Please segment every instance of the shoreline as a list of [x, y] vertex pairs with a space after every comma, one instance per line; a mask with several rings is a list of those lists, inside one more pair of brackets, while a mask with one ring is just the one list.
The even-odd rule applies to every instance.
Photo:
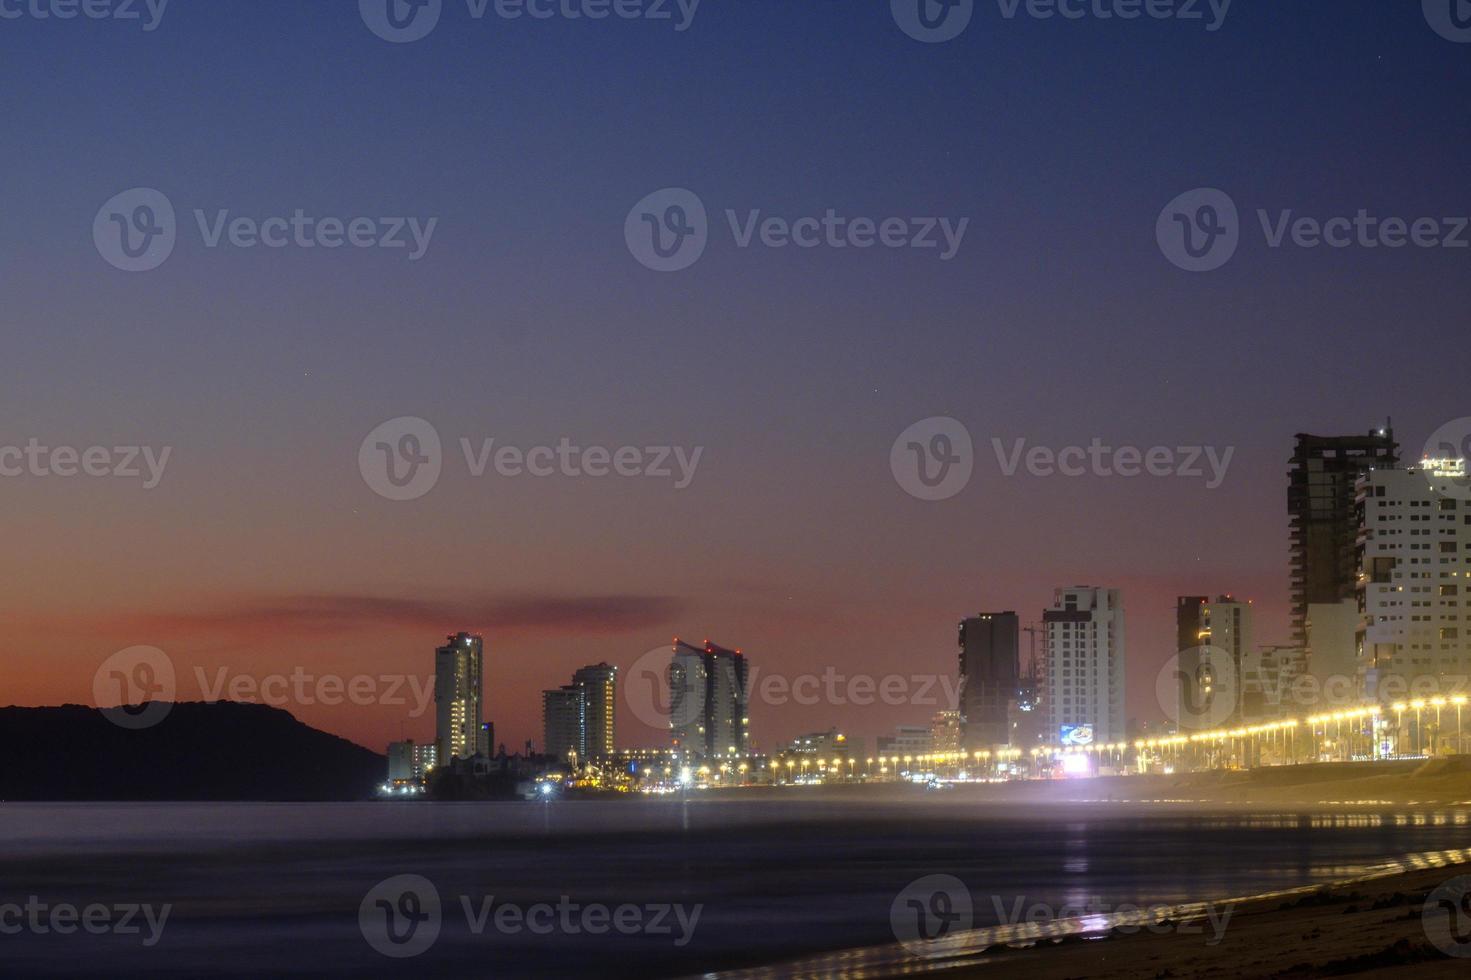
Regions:
[[[1445, 936], [1439, 945], [1430, 938], [1422, 912], [1429, 893], [1463, 874], [1471, 887], [1471, 848], [1420, 854], [1331, 882], [1206, 902], [1169, 906], [1164, 917], [1151, 919], [1146, 910], [975, 929], [909, 948], [899, 944], [844, 950], [760, 968], [704, 974], [708, 980], [788, 980], [819, 975], [834, 980], [936, 974], [958, 978], [1000, 978], [1004, 980], [1069, 980], [1102, 975], [1121, 980], [1210, 977], [1279, 977], [1297, 980], [1335, 976], [1464, 977], [1471, 966], [1471, 936], [1466, 936], [1462, 956], [1445, 952], [1457, 944]], [[1230, 912], [1218, 936], [1212, 937], [1216, 909]]]

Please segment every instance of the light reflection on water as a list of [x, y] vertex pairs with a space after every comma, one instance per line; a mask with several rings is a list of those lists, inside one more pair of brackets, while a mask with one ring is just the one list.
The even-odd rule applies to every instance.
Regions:
[[[922, 953], [897, 943], [820, 955], [784, 964], [705, 974], [701, 980], [785, 980], [817, 976], [830, 980], [859, 980], [866, 977], [934, 973], [986, 963], [987, 951], [1076, 937], [1102, 937], [1118, 928], [1145, 928], [1165, 921], [1179, 925], [1204, 922], [1212, 914], [1211, 903], [1198, 902], [1106, 913], [1096, 913], [1045, 922], [1020, 922], [960, 931], [927, 944]], [[1450, 849], [1407, 856], [1403, 859], [1371, 865], [1333, 867], [1334, 880], [1368, 881], [1416, 870], [1461, 865], [1471, 860], [1471, 849]], [[1305, 886], [1240, 896], [1241, 901], [1286, 900], [1314, 893], [1321, 885]], [[1083, 898], [1076, 896], [1071, 901], [1082, 905]]]
[[[979, 927], [993, 927], [1013, 900], [1085, 908], [1088, 903], [1185, 906], [1222, 898], [1307, 887], [1388, 867], [1429, 867], [1460, 853], [1471, 811], [1457, 807], [1251, 812], [1166, 805], [995, 806], [963, 801], [831, 801], [773, 798], [493, 804], [197, 805], [53, 806], [0, 804], [0, 902], [31, 894], [79, 902], [125, 897], [177, 905], [167, 942], [141, 959], [136, 949], [103, 944], [96, 959], [35, 937], [6, 938], [10, 966], [32, 973], [197, 972], [225, 958], [243, 972], [268, 973], [284, 964], [321, 975], [377, 975], [385, 963], [364, 946], [355, 917], [366, 890], [388, 876], [413, 872], [433, 879], [451, 906], [460, 895], [535, 903], [567, 895], [584, 902], [662, 901], [705, 905], [699, 928], [688, 947], [622, 937], [492, 938], [448, 926], [433, 950], [412, 962], [418, 976], [459, 976], [494, 957], [497, 975], [669, 977], [766, 964], [831, 949], [823, 970], [874, 970], [869, 947], [890, 943], [889, 904], [914, 879], [937, 872], [954, 875], [970, 887]], [[958, 944], [953, 959], [983, 958], [984, 934]]]

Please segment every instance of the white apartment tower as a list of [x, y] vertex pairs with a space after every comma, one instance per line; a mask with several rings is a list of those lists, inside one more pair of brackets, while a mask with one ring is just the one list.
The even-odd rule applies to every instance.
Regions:
[[[1402, 698], [1408, 695], [1446, 694], [1455, 677], [1471, 673], [1471, 605], [1466, 600], [1471, 597], [1471, 499], [1464, 499], [1455, 484], [1439, 479], [1440, 464], [1427, 462], [1418, 467], [1375, 469], [1362, 476], [1356, 492], [1360, 518], [1358, 595], [1361, 615], [1358, 637], [1358, 654], [1369, 696]], [[1416, 691], [1384, 687], [1389, 677], [1397, 677], [1395, 685], [1429, 684], [1433, 687]], [[1450, 493], [1441, 493], [1433, 484], [1453, 487]]]
[[[1253, 621], [1251, 605], [1226, 594], [1213, 599], [1207, 596], [1184, 596], [1177, 599], [1177, 643], [1179, 647], [1180, 699], [1174, 718], [1182, 731], [1265, 719], [1268, 696], [1277, 693], [1265, 687], [1261, 657], [1253, 645]], [[1222, 670], [1230, 676], [1217, 676]], [[1213, 700], [1225, 697], [1224, 703]]]
[[1046, 637], [1047, 682], [1050, 740], [1058, 739], [1064, 727], [1092, 726], [1095, 742], [1108, 742], [1125, 738], [1125, 623], [1120, 590], [1081, 586], [1056, 589], [1053, 605], [1043, 613]]
[[440, 764], [447, 765], [455, 758], [469, 758], [477, 754], [489, 756], [488, 738], [483, 725], [483, 640], [481, 636], [462, 632], [448, 637], [445, 645], [436, 649], [436, 740]]

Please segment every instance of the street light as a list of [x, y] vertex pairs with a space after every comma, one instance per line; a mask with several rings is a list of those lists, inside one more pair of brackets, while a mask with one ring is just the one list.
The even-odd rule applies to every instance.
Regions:
[[1396, 730], [1395, 739], [1396, 755], [1401, 757], [1404, 753], [1403, 748], [1403, 712], [1407, 709], [1408, 705], [1404, 702], [1396, 702], [1391, 706], [1396, 714]]

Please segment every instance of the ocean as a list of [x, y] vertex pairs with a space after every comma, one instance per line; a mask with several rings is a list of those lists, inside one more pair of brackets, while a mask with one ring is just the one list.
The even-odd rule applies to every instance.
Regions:
[[761, 966], [820, 952], [891, 943], [917, 886], [925, 909], [934, 901], [933, 875], [953, 883], [942, 910], [959, 925], [991, 926], [1022, 909], [1090, 909], [1210, 901], [1351, 877], [1377, 865], [1462, 846], [1471, 834], [1471, 808], [1263, 811], [1166, 803], [1002, 805], [944, 795], [898, 799], [829, 798], [796, 790], [752, 799], [705, 797], [535, 803], [187, 804], [0, 804], [0, 968], [6, 975], [127, 976], [266, 975], [676, 977]]

